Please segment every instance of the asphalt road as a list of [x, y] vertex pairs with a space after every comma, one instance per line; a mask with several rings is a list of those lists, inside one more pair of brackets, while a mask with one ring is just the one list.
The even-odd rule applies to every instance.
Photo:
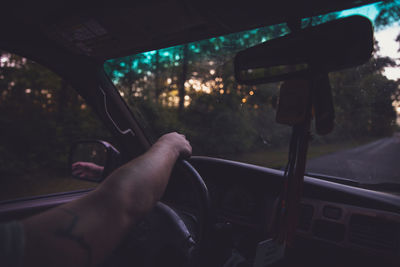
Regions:
[[374, 142], [351, 149], [341, 151], [311, 159], [307, 162], [306, 172], [318, 173], [323, 174], [356, 180], [362, 183], [372, 183], [395, 182], [400, 183], [400, 135], [398, 134], [392, 137], [384, 138]]

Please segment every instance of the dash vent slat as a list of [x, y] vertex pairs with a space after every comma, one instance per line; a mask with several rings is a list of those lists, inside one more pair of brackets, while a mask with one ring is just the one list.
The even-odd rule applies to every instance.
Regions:
[[353, 214], [350, 220], [349, 227], [349, 242], [362, 246], [380, 250], [393, 251], [397, 251], [399, 247], [400, 233], [399, 228], [400, 230], [399, 224], [379, 218], [363, 215], [357, 214]]

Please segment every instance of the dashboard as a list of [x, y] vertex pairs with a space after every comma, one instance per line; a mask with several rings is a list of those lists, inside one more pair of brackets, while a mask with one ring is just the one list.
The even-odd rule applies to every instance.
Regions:
[[378, 258], [384, 258], [389, 263], [400, 262], [399, 252], [400, 238], [400, 215], [396, 213], [333, 202], [323, 201], [304, 197], [302, 201], [300, 218], [297, 233], [299, 237], [330, 244], [340, 247], [345, 250], [352, 251], [367, 255], [372, 255]]
[[[354, 262], [358, 267], [361, 262], [365, 266], [398, 266], [400, 262], [400, 196], [394, 194], [364, 189], [309, 177], [305, 177], [301, 207], [296, 236], [292, 250], [292, 263], [306, 262], [310, 266], [351, 266]], [[214, 208], [216, 224], [220, 227], [230, 228], [232, 242], [229, 244], [245, 258], [250, 258], [254, 257], [257, 245], [261, 241], [270, 237], [278, 207], [278, 200], [283, 184], [282, 172], [257, 166], [218, 159], [200, 157], [193, 163], [202, 175], [209, 189]]]

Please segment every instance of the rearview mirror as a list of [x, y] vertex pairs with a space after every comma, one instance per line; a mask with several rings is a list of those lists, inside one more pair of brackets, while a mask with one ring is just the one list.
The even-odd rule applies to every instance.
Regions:
[[73, 177], [79, 179], [100, 182], [118, 166], [119, 158], [120, 153], [112, 145], [107, 142], [98, 140], [84, 140], [74, 143], [71, 147], [69, 161], [70, 172]]
[[235, 68], [235, 77], [238, 83], [251, 85], [293, 79], [316, 72], [325, 73], [358, 65], [367, 61], [371, 56], [373, 49], [373, 30], [371, 22], [367, 18], [360, 16], [352, 16], [345, 18], [329, 22], [313, 27], [306, 28], [299, 31], [258, 45], [237, 53], [234, 64]]

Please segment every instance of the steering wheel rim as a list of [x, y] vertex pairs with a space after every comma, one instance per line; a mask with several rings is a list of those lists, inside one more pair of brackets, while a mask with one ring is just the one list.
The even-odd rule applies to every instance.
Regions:
[[186, 160], [180, 160], [177, 164], [180, 168], [188, 174], [192, 179], [193, 187], [198, 195], [197, 201], [199, 206], [200, 228], [199, 233], [200, 231], [199, 237], [197, 241], [199, 246], [202, 250], [202, 244], [205, 239], [206, 241], [207, 234], [208, 234], [211, 221], [210, 220], [210, 208], [211, 202], [209, 194], [208, 189], [203, 179], [196, 169]]
[[[155, 266], [166, 266], [167, 260], [169, 259], [175, 262], [174, 266], [180, 266], [189, 267], [198, 266], [205, 249], [203, 245], [207, 235], [210, 223], [209, 211], [210, 205], [210, 200], [208, 190], [202, 178], [195, 168], [190, 163], [185, 160], [179, 160], [176, 167], [180, 174], [190, 178], [196, 195], [198, 215], [196, 216], [195, 225], [198, 226], [198, 235], [193, 235], [194, 233], [188, 225], [191, 224], [179, 210], [177, 211], [162, 202], [158, 202], [152, 211], [139, 223], [134, 227], [132, 232], [127, 236], [125, 241], [115, 251], [110, 259], [106, 262], [105, 266], [130, 266], [134, 260], [140, 266], [152, 267]], [[168, 258], [168, 254], [174, 254]], [[180, 264], [176, 264], [177, 260]]]

